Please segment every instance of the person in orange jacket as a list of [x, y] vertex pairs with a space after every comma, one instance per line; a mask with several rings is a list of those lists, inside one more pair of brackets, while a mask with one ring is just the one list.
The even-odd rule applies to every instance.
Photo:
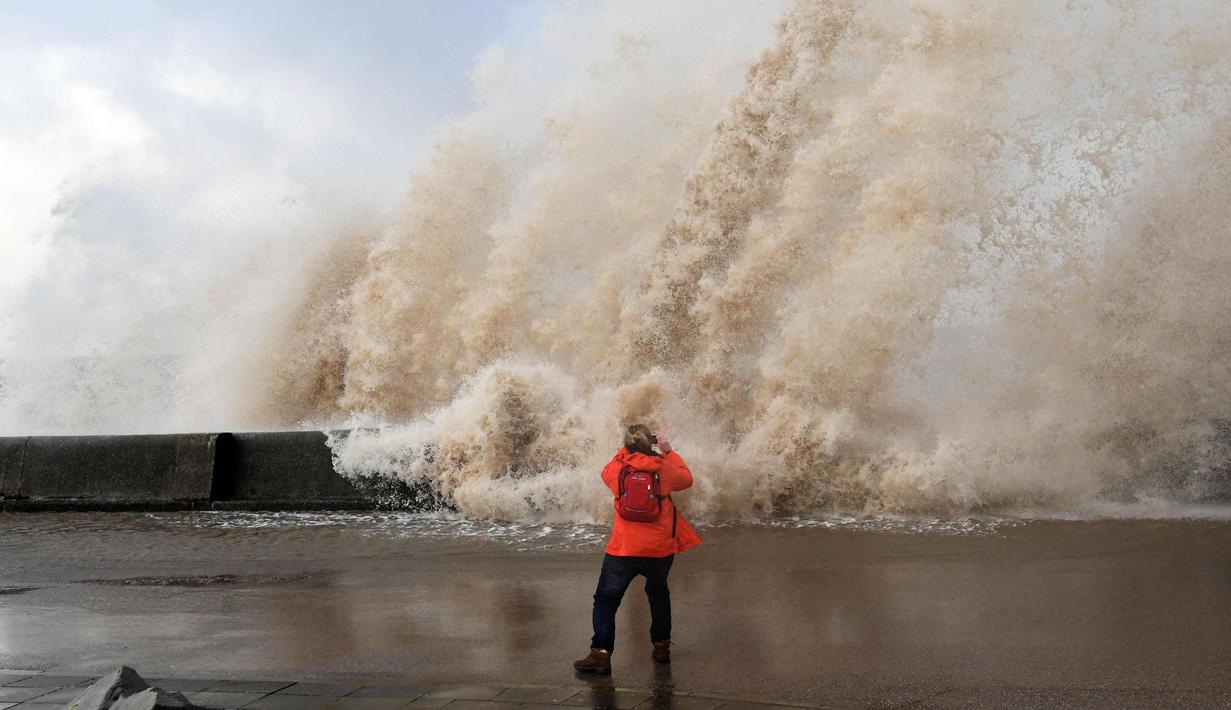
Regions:
[[[667, 578], [676, 554], [701, 544], [701, 538], [679, 513], [669, 494], [690, 487], [693, 482], [692, 474], [680, 455], [674, 451], [666, 437], [654, 435], [648, 427], [638, 424], [629, 427], [625, 433], [624, 446], [602, 470], [602, 479], [615, 497], [616, 513], [611, 537], [606, 547], [593, 605], [593, 634], [590, 655], [573, 663], [576, 671], [588, 673], [610, 673], [610, 656], [614, 649], [616, 613], [625, 592], [634, 578], [639, 575], [646, 578], [645, 588], [651, 611], [650, 633], [655, 661], [665, 663], [670, 661], [671, 611]], [[659, 508], [653, 520], [630, 520], [621, 511], [621, 496], [627, 476], [633, 471], [644, 477], [646, 472], [657, 475]]]

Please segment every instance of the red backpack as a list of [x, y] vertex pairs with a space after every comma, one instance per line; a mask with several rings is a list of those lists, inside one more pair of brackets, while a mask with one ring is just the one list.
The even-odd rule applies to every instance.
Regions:
[[624, 463], [618, 478], [618, 493], [616, 503], [617, 513], [626, 520], [638, 522], [652, 522], [658, 519], [662, 509], [661, 483], [657, 472], [653, 471], [635, 469]]

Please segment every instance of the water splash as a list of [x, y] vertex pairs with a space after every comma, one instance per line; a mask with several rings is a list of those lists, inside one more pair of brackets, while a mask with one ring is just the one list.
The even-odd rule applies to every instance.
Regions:
[[608, 504], [593, 475], [616, 445], [619, 425], [637, 420], [668, 430], [701, 476], [684, 508], [712, 520], [839, 511], [951, 513], [1029, 507], [1095, 510], [1102, 502], [1150, 497], [1189, 502], [1225, 492], [1230, 451], [1225, 429], [1231, 409], [1229, 260], [1228, 59], [1215, 49], [1231, 47], [1227, 8], [1214, 4], [1176, 10], [1129, 2], [1079, 9], [1057, 5], [994, 7], [974, 2], [919, 2], [906, 7], [854, 2], [798, 2], [779, 24], [778, 40], [748, 71], [747, 84], [725, 107], [686, 175], [677, 168], [652, 181], [623, 162], [630, 153], [652, 162], [656, 153], [632, 149], [630, 136], [573, 118], [569, 130], [548, 134], [549, 157], [520, 172], [495, 169], [464, 141], [441, 152], [438, 165], [415, 185], [407, 224], [386, 233], [354, 288], [342, 412], [363, 411], [383, 427], [336, 443], [339, 470], [431, 481], [467, 514], [512, 519], [602, 519]]
[[[855, 0], [800, 0], [785, 10], [773, 41], [733, 87], [727, 69], [759, 43], [691, 32], [679, 9], [635, 32], [607, 14], [606, 42], [589, 41], [551, 98], [519, 82], [515, 58], [493, 53], [475, 70], [483, 105], [453, 129], [413, 184], [400, 220], [380, 234], [340, 239], [336, 255], [303, 272], [304, 286], [238, 373], [215, 384], [242, 394], [229, 415], [254, 425], [354, 427], [332, 441], [339, 471], [427, 485], [467, 516], [545, 524], [600, 521], [611, 511], [596, 473], [618, 444], [620, 425], [640, 420], [669, 433], [699, 477], [680, 503], [691, 516], [712, 521], [843, 513], [951, 515], [1027, 508], [1098, 513], [1109, 505], [1161, 500], [1180, 506], [1228, 494], [1231, 452], [1231, 100], [1231, 6], [1209, 0], [1170, 6], [1147, 2], [991, 4], [967, 0], [878, 3]], [[547, 24], [563, 37], [577, 18], [566, 13]]]

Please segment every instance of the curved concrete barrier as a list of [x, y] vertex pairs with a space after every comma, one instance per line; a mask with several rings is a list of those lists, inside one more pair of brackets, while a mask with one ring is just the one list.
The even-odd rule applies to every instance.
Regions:
[[95, 436], [67, 436], [8, 438], [0, 442], [0, 464], [4, 481], [0, 491], [7, 498], [54, 501], [91, 500], [102, 503], [161, 502], [203, 503], [208, 501], [214, 472], [214, 450], [217, 436], [212, 434]]
[[98, 436], [0, 437], [0, 510], [68, 509], [179, 509], [204, 507], [254, 509], [362, 509], [375, 507], [371, 497], [333, 469], [331, 454], [323, 432], [289, 432]]
[[14, 498], [19, 496], [24, 464], [25, 451], [30, 437], [0, 437], [0, 498]]
[[222, 507], [263, 508], [306, 508], [371, 507], [371, 503], [351, 481], [334, 471], [331, 452], [326, 443], [326, 434], [318, 431], [296, 431], [290, 432], [229, 433], [219, 435], [219, 441], [212, 498]]

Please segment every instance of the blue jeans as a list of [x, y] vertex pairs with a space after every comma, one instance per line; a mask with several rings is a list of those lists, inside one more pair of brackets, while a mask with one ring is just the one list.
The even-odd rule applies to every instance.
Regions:
[[616, 613], [626, 590], [636, 576], [641, 575], [646, 578], [645, 588], [651, 611], [650, 635], [653, 642], [671, 639], [671, 608], [667, 579], [675, 555], [660, 558], [621, 556], [605, 554], [596, 591], [594, 595], [593, 618], [594, 635], [591, 642], [591, 648], [614, 651]]

